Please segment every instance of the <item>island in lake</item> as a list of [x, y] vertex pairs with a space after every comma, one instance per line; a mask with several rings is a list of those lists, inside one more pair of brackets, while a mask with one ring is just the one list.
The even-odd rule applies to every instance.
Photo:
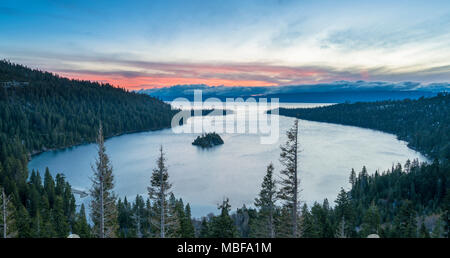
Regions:
[[208, 148], [223, 144], [224, 144], [224, 142], [220, 136], [217, 133], [213, 132], [211, 133], [207, 133], [197, 137], [192, 144], [204, 148]]

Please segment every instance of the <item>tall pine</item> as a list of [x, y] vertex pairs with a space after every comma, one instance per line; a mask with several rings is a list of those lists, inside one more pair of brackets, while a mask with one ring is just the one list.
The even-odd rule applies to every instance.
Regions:
[[354, 209], [348, 194], [342, 187], [335, 201], [336, 204], [335, 209], [335, 215], [339, 221], [339, 225], [337, 229], [336, 235], [339, 235], [340, 238], [350, 237], [353, 235], [354, 227]]
[[168, 221], [171, 212], [170, 210], [170, 206], [168, 202], [168, 198], [171, 193], [171, 186], [172, 186], [169, 182], [169, 178], [168, 169], [166, 165], [166, 160], [165, 155], [163, 151], [163, 147], [161, 145], [160, 150], [160, 154], [156, 162], [156, 168], [154, 168], [151, 178], [150, 185], [148, 189], [149, 198], [153, 201], [154, 205], [154, 210], [156, 214], [156, 221], [153, 223], [156, 224], [158, 228], [160, 237], [165, 239], [167, 231], [167, 226], [171, 223]]
[[284, 168], [281, 172], [282, 178], [279, 183], [280, 183], [281, 187], [278, 194], [279, 198], [284, 201], [284, 205], [290, 210], [291, 214], [291, 219], [290, 223], [292, 237], [298, 237], [298, 218], [299, 194], [298, 159], [298, 120], [295, 120], [294, 125], [292, 128], [288, 130], [286, 134], [288, 139], [285, 144], [280, 147], [281, 148], [280, 161]]
[[210, 229], [210, 233], [209, 237], [218, 238], [236, 238], [238, 235], [237, 229], [232, 218], [230, 217], [229, 213], [231, 209], [228, 197], [223, 202], [218, 208], [221, 212], [220, 211], [220, 215], [213, 217], [211, 222]]
[[267, 171], [262, 183], [261, 188], [259, 195], [254, 202], [255, 206], [259, 208], [260, 218], [262, 225], [260, 225], [260, 237], [268, 237], [273, 238], [275, 237], [274, 222], [274, 216], [276, 197], [277, 192], [275, 179], [273, 178], [273, 174], [274, 168], [272, 163], [267, 167]]
[[91, 230], [86, 217], [85, 208], [84, 204], [81, 204], [80, 210], [78, 214], [77, 212], [73, 231], [74, 233], [79, 235], [82, 238], [89, 238], [91, 235]]
[[106, 149], [104, 143], [104, 139], [102, 125], [100, 124], [97, 138], [98, 154], [95, 164], [92, 168], [94, 175], [92, 179], [93, 184], [90, 192], [92, 197], [91, 206], [91, 217], [94, 224], [93, 229], [93, 234], [100, 238], [108, 238], [115, 237], [118, 227], [118, 213], [116, 205], [116, 196], [113, 191], [114, 187], [114, 177], [112, 167], [109, 158], [106, 153]]

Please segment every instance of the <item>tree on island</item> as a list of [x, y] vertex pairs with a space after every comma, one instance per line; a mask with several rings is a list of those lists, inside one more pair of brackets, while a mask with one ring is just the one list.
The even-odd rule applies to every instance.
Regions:
[[217, 133], [213, 132], [211, 133], [207, 133], [197, 137], [192, 144], [204, 148], [209, 148], [218, 145], [224, 144], [224, 142], [220, 136]]

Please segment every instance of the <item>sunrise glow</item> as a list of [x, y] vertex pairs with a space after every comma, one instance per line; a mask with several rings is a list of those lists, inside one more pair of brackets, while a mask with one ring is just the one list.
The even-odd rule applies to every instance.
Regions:
[[342, 80], [355, 81], [359, 80], [396, 82], [407, 81], [426, 83], [450, 81], [450, 14], [448, 1], [430, 1], [423, 3], [400, 2], [387, 4], [388, 1], [322, 1], [318, 2], [290, 1], [268, 1], [262, 6], [259, 1], [183, 1], [143, 1], [134, 5], [104, 1], [78, 1], [72, 4], [58, 1], [52, 2], [45, 8], [33, 1], [7, 1], [0, 3], [0, 32], [4, 35], [0, 44], [0, 57], [72, 78], [110, 83], [117, 86], [133, 89], [163, 87], [179, 84], [198, 84], [236, 86], [270, 86], [327, 83]]

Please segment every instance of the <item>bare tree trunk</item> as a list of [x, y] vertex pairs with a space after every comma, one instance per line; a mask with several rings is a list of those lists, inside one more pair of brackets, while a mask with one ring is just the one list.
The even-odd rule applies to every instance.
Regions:
[[275, 237], [275, 234], [273, 224], [273, 206], [271, 203], [270, 207], [269, 220], [270, 239]]
[[165, 238], [165, 201], [164, 190], [163, 177], [163, 172], [161, 169], [160, 174], [161, 190], [161, 224], [160, 231], [161, 238]]
[[294, 160], [295, 164], [294, 170], [295, 168], [294, 179], [294, 194], [293, 213], [293, 236], [297, 238], [297, 223], [298, 195], [298, 184], [297, 169], [298, 141], [298, 120], [296, 120], [295, 123], [295, 148], [294, 146], [295, 152], [295, 156]]
[[342, 219], [342, 223], [341, 227], [340, 238], [344, 238], [346, 237], [345, 234], [345, 219], [343, 215]]
[[104, 189], [103, 180], [103, 176], [101, 176], [100, 179], [100, 229], [99, 236], [100, 238], [104, 238], [105, 237], [104, 232], [105, 227], [104, 226], [104, 205]]
[[138, 214], [137, 217], [137, 236], [138, 238], [142, 238], [141, 225], [140, 218]]

